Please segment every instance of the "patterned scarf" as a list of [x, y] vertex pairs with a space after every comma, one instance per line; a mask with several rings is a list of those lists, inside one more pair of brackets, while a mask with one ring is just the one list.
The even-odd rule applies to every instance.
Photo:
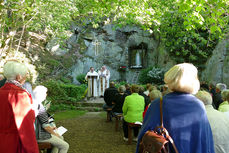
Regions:
[[24, 90], [28, 93], [29, 93], [22, 85], [22, 84], [15, 80], [7, 80], [6, 83], [10, 83], [13, 84], [18, 87]]

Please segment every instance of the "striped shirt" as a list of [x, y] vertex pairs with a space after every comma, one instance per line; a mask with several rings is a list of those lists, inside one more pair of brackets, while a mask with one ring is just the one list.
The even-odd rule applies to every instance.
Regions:
[[36, 122], [35, 120], [36, 126], [36, 134], [37, 140], [45, 140], [51, 138], [51, 134], [47, 132], [44, 128], [48, 126], [49, 126], [49, 124], [48, 119], [49, 121], [48, 115], [43, 105], [40, 105], [39, 112], [36, 118]]

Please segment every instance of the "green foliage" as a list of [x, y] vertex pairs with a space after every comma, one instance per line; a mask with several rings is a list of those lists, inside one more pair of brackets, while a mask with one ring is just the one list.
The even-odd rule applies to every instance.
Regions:
[[85, 79], [86, 74], [80, 74], [76, 76], [77, 81], [81, 83], [82, 84], [86, 84], [87, 82]]
[[43, 32], [48, 35], [64, 39], [68, 38], [70, 33], [67, 31], [69, 27], [70, 23], [74, 17], [78, 15], [78, 9], [74, 6], [74, 0], [44, 0], [26, 1], [12, 0], [8, 0], [0, 3], [0, 26], [2, 37], [0, 37], [0, 47], [6, 45], [5, 41], [10, 38], [11, 41], [17, 41], [13, 39], [14, 35], [21, 31], [22, 31], [21, 36], [23, 36], [26, 31], [28, 32], [30, 31]]
[[[67, 38], [72, 34], [68, 29], [73, 20], [81, 26], [89, 26], [97, 28], [106, 24], [113, 24], [117, 26], [117, 28], [127, 25], [136, 25], [140, 26], [145, 30], [149, 30], [152, 34], [153, 37], [164, 44], [172, 57], [174, 57], [177, 62], [190, 62], [201, 65], [206, 62], [207, 58], [211, 55], [213, 50], [220, 39], [225, 38], [225, 34], [229, 33], [229, 0], [223, 0], [218, 1], [214, 0], [182, 0], [178, 1], [170, 0], [146, 0], [142, 1], [138, 0], [79, 0], [40, 0], [30, 1], [8, 0], [0, 3], [0, 31], [1, 35], [0, 40], [0, 51], [11, 51], [13, 42], [17, 47], [18, 52], [23, 35], [31, 31], [39, 33], [44, 33], [48, 36], [60, 38], [59, 41], [62, 41]], [[62, 65], [59, 65], [58, 61], [48, 61], [50, 65], [57, 67], [61, 66], [67, 68], [71, 67], [74, 62], [74, 58], [70, 57], [64, 57], [66, 60], [61, 61]], [[157, 35], [161, 36], [158, 38], [154, 37]]]
[[150, 67], [146, 69], [144, 69], [140, 72], [139, 81], [140, 83], [144, 84], [151, 83], [156, 84], [160, 85], [158, 84], [163, 84], [163, 81], [165, 70], [157, 67]]
[[117, 82], [116, 81], [115, 86], [117, 89], [122, 85], [126, 86], [124, 85], [128, 83], [124, 81], [120, 81], [122, 82]]
[[[158, 0], [150, 0], [140, 1], [136, 0], [128, 1], [130, 0], [114, 1], [110, 0], [104, 1], [95, 1], [91, 0], [86, 3], [82, 2], [76, 4], [79, 6], [80, 14], [86, 14], [90, 12], [94, 12], [89, 16], [93, 19], [91, 23], [96, 27], [100, 24], [105, 24], [110, 23], [114, 24], [119, 28], [128, 25], [139, 25], [145, 30], [149, 30], [153, 36], [160, 35], [159, 41], [165, 44], [167, 50], [170, 54], [178, 62], [191, 62], [200, 65], [206, 62], [207, 58], [211, 55], [213, 50], [220, 39], [225, 38], [225, 36], [229, 31], [229, 16], [227, 12], [229, 12], [229, 0], [223, 0], [217, 1], [211, 0], [207, 1], [201, 0], [183, 0], [179, 1], [169, 0], [164, 1]], [[86, 18], [81, 18], [82, 23], [86, 21]]]
[[148, 73], [153, 67], [148, 67], [148, 68], [141, 70], [141, 71], [139, 75], [139, 80], [138, 81], [143, 84], [152, 83], [152, 79], [147, 75]]
[[86, 85], [83, 85], [77, 86], [73, 84], [66, 84], [56, 81], [50, 80], [45, 82], [42, 84], [48, 88], [48, 98], [53, 102], [51, 103], [55, 103], [63, 101], [67, 101], [74, 102], [78, 101], [82, 99], [85, 91], [86, 89]]
[[53, 68], [59, 66], [60, 62], [56, 60], [51, 58], [47, 58], [47, 59], [46, 63]]
[[63, 83], [68, 84], [72, 83], [71, 82], [71, 80], [70, 79], [65, 77], [61, 77], [60, 79]]

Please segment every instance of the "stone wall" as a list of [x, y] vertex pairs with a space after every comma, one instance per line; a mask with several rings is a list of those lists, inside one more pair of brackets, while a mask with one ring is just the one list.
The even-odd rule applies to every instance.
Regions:
[[227, 39], [222, 41], [218, 44], [216, 48], [213, 52], [212, 57], [208, 60], [206, 64], [206, 68], [203, 72], [201, 76], [202, 80], [216, 84], [217, 83], [225, 83], [229, 86], [229, 48], [229, 36]]
[[[161, 44], [158, 40], [157, 35], [148, 31], [145, 31], [137, 27], [129, 27], [117, 28], [113, 25], [109, 24], [103, 26], [96, 29], [89, 27], [85, 28], [77, 26], [77, 22], [75, 25], [72, 25], [72, 31], [76, 30], [67, 42], [66, 48], [60, 49], [58, 44], [52, 41], [47, 45], [46, 49], [55, 54], [60, 56], [70, 51], [74, 53], [77, 57], [76, 62], [72, 68], [69, 74], [72, 76], [74, 83], [78, 83], [76, 76], [83, 73], [86, 74], [92, 65], [96, 70], [100, 69], [103, 65], [107, 66], [111, 73], [111, 80], [126, 81], [130, 83], [134, 80], [137, 71], [141, 69], [130, 69], [129, 64], [129, 52], [131, 47], [141, 46], [143, 43], [146, 47], [146, 55], [142, 62], [144, 63], [144, 67], [152, 66], [157, 65], [163, 67], [171, 67], [174, 63], [167, 54], [161, 46]], [[125, 71], [120, 71], [120, 66], [124, 66], [126, 67]], [[97, 43], [97, 45], [94, 44]]]

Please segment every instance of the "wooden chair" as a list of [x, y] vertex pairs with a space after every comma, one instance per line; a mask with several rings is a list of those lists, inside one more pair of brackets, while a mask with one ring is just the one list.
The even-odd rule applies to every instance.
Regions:
[[43, 153], [47, 152], [45, 153], [51, 153], [52, 145], [51, 143], [47, 142], [38, 142], [39, 152], [42, 153], [43, 150]]
[[128, 144], [132, 144], [132, 134], [133, 132], [132, 131], [133, 127], [137, 127], [141, 128], [141, 125], [143, 124], [135, 123], [128, 123]]
[[107, 122], [111, 121], [111, 117], [112, 113], [111, 115], [112, 111], [112, 108], [108, 108], [106, 109], [107, 113]]
[[119, 123], [119, 122], [123, 116], [122, 114], [117, 114], [119, 115], [115, 115], [116, 120], [115, 125], [115, 131], [118, 131]]

